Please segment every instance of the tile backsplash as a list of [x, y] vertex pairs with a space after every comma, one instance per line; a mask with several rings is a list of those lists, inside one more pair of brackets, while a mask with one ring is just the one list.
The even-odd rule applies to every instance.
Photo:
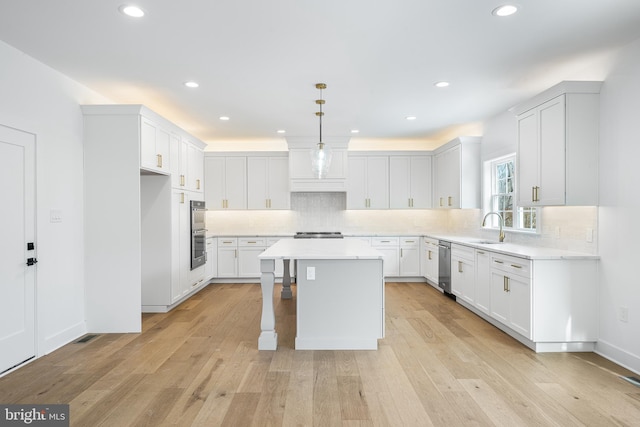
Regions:
[[[264, 210], [214, 211], [207, 211], [207, 228], [209, 232], [218, 235], [269, 235], [292, 234], [298, 231], [340, 231], [346, 234], [438, 234], [493, 238], [497, 237], [497, 231], [481, 229], [483, 213], [480, 209], [465, 209], [443, 210], [439, 209], [375, 210], [346, 210], [346, 193], [291, 193], [291, 210], [273, 211]], [[537, 234], [508, 232], [505, 240], [514, 243], [563, 249], [589, 253], [597, 253], [597, 207], [550, 207], [541, 209], [541, 232]], [[592, 235], [591, 242], [587, 241]]]

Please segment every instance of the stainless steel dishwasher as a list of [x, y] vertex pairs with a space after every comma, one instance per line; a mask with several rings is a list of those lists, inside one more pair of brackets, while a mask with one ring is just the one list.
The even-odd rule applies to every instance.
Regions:
[[447, 241], [440, 240], [438, 244], [439, 248], [438, 254], [439, 264], [439, 271], [438, 286], [444, 291], [447, 296], [455, 298], [451, 292], [451, 243]]

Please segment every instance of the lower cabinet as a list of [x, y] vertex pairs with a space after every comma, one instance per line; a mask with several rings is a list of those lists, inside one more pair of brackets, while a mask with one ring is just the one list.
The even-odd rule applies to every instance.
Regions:
[[439, 264], [438, 255], [439, 257], [438, 241], [427, 237], [424, 237], [422, 241], [422, 249], [421, 266], [422, 276], [426, 278], [431, 285], [438, 287]]
[[402, 237], [400, 239], [399, 272], [400, 276], [409, 277], [416, 277], [420, 276], [420, 237]]
[[452, 290], [458, 302], [520, 341], [536, 352], [576, 351], [594, 351], [597, 338], [598, 325], [596, 316], [598, 295], [597, 286], [598, 259], [583, 258], [569, 259], [528, 259], [480, 249], [472, 249], [474, 267], [469, 263], [469, 252], [452, 245]]
[[399, 256], [399, 241], [398, 237], [372, 237], [370, 245], [379, 251], [383, 254], [383, 277], [396, 277], [400, 275]]
[[532, 339], [531, 332], [531, 261], [502, 255], [493, 255], [491, 264], [490, 305], [491, 316], [528, 339]]
[[262, 238], [238, 238], [238, 277], [260, 277], [261, 274], [260, 269], [260, 263], [258, 257], [267, 247], [266, 244], [266, 239]]
[[205, 280], [208, 281], [217, 276], [217, 238], [213, 237], [207, 237], [206, 242], [206, 253], [205, 276]]
[[473, 248], [461, 245], [453, 244], [451, 246], [451, 286], [453, 294], [471, 304], [473, 304], [475, 299], [475, 251]]
[[218, 237], [217, 261], [218, 267], [218, 273], [217, 277], [224, 278], [238, 277], [238, 253], [237, 238]]
[[489, 252], [479, 249], [475, 249], [475, 298], [474, 303], [476, 308], [486, 314], [490, 314], [491, 300], [491, 256]]

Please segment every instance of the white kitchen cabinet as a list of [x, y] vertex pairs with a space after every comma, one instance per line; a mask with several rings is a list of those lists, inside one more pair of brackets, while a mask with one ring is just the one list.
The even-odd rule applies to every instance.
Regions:
[[218, 237], [217, 259], [218, 269], [218, 277], [223, 278], [233, 278], [238, 276], [238, 243], [237, 238]]
[[399, 244], [400, 251], [399, 262], [399, 275], [402, 276], [416, 277], [420, 276], [420, 237], [401, 237]]
[[480, 147], [481, 137], [460, 137], [453, 140], [436, 150], [434, 172], [434, 208], [453, 208], [474, 209], [480, 207], [480, 192], [481, 172]]
[[349, 156], [349, 176], [347, 182], [347, 209], [389, 209], [389, 156]]
[[439, 270], [439, 262], [438, 255], [439, 257], [438, 240], [426, 237], [422, 238], [422, 251], [421, 264], [422, 274], [432, 286], [438, 288], [439, 276], [438, 278]]
[[204, 153], [202, 149], [190, 141], [189, 139], [172, 134], [171, 139], [172, 177], [172, 186], [182, 190], [202, 193], [204, 190]]
[[143, 169], [165, 174], [169, 174], [171, 169], [170, 148], [170, 133], [166, 130], [162, 128], [155, 122], [141, 115], [140, 122], [140, 168]]
[[474, 249], [463, 245], [451, 244], [451, 284], [452, 292], [456, 297], [464, 300], [468, 303], [473, 304], [475, 299], [475, 253]]
[[601, 82], [563, 82], [511, 110], [517, 115], [518, 129], [517, 171], [518, 201], [519, 206], [588, 205], [597, 205], [598, 201], [598, 171], [599, 93]]
[[238, 277], [244, 277], [248, 278], [261, 276], [260, 263], [258, 257], [267, 247], [265, 238], [238, 238], [238, 257], [237, 261], [238, 267]]
[[493, 254], [491, 260], [491, 297], [490, 308], [491, 316], [526, 338], [531, 340], [531, 300], [531, 262], [520, 258]]
[[490, 314], [491, 300], [491, 254], [485, 250], [475, 249], [475, 298], [474, 305], [485, 314]]
[[247, 205], [246, 166], [247, 161], [246, 156], [221, 156], [207, 155], [204, 159], [204, 172], [206, 185], [204, 195], [207, 209], [212, 210], [231, 210], [246, 209]]
[[205, 281], [208, 281], [217, 276], [217, 238], [213, 237], [206, 237], [206, 253], [205, 276]]
[[288, 171], [289, 171], [288, 156], [266, 156], [254, 157], [252, 156], [247, 158], [247, 200], [248, 209], [289, 209], [290, 205], [289, 178]]
[[[139, 332], [141, 327], [141, 311], [167, 312], [190, 295], [175, 300], [173, 296], [181, 292], [180, 280], [191, 273], [190, 266], [185, 267], [185, 254], [190, 258], [190, 242], [181, 244], [183, 238], [189, 239], [188, 210], [182, 217], [186, 219], [186, 226], [181, 227], [179, 208], [174, 203], [177, 197], [172, 188], [174, 165], [172, 161], [176, 138], [189, 138], [201, 151], [206, 145], [161, 116], [141, 105], [90, 105], [81, 107], [84, 118], [84, 143], [85, 185], [87, 201], [84, 214], [85, 246], [85, 272], [87, 280], [87, 325], [95, 331], [114, 333]], [[113, 166], [117, 164], [117, 173], [113, 173]]]
[[371, 246], [373, 247], [382, 253], [384, 257], [383, 268], [384, 277], [396, 277], [400, 275], [399, 260], [399, 241], [398, 237], [371, 237]]
[[389, 176], [390, 208], [395, 209], [416, 208], [423, 209], [432, 207], [432, 157], [425, 155], [397, 156], [389, 156]]

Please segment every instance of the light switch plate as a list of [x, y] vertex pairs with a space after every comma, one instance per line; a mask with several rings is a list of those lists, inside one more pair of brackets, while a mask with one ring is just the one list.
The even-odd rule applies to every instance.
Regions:
[[307, 280], [315, 280], [315, 267], [307, 267]]

